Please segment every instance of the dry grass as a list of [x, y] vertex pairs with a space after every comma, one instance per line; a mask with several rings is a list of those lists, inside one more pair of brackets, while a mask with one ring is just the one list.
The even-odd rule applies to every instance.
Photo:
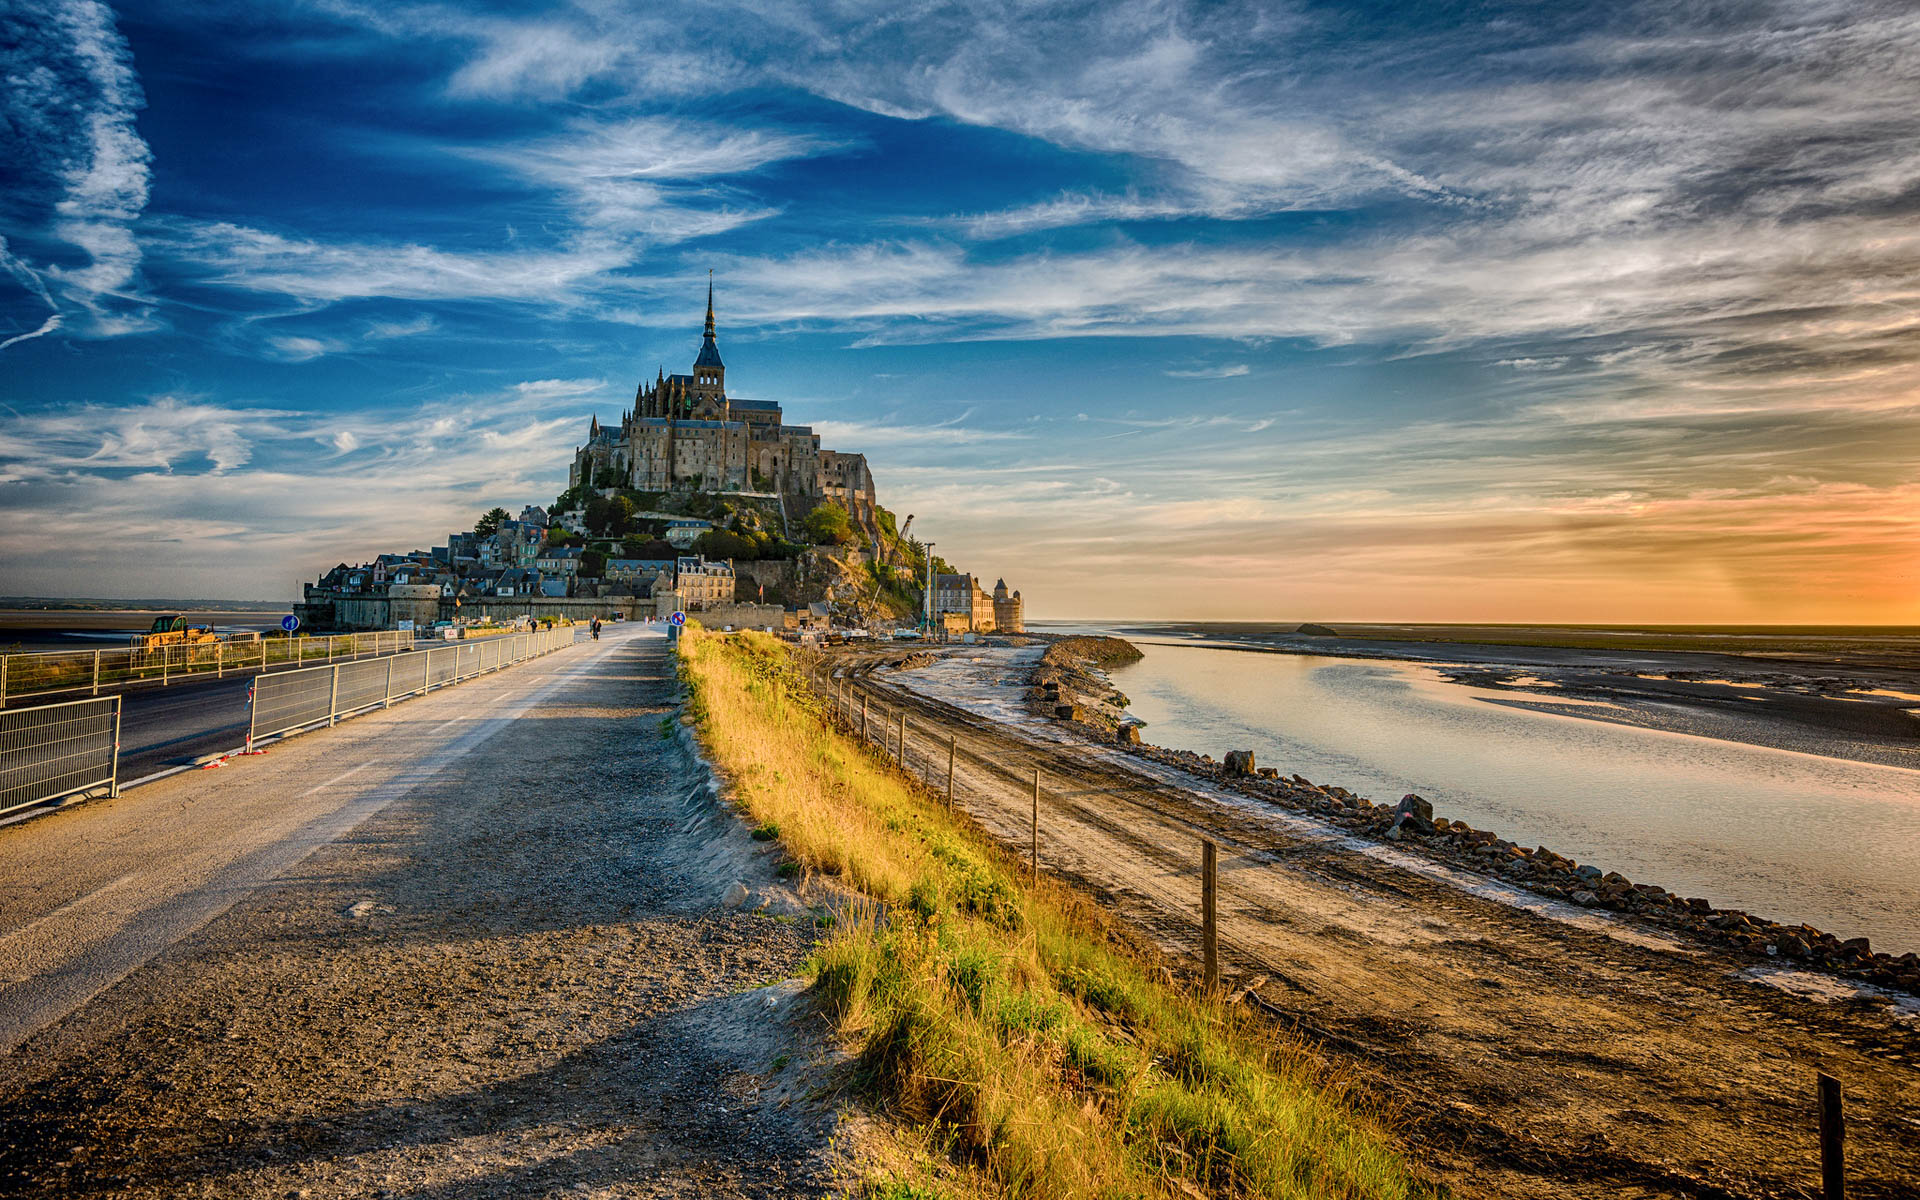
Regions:
[[[1306, 1198], [1394, 1198], [1434, 1194], [1409, 1168], [1378, 1121], [1361, 1113], [1313, 1056], [1265, 1026], [1178, 987], [1114, 936], [1102, 915], [1061, 885], [1023, 885], [1014, 864], [984, 834], [952, 815], [884, 760], [832, 727], [783, 645], [761, 635], [723, 637], [695, 632], [682, 639], [683, 663], [703, 744], [730, 781], [750, 819], [776, 832], [789, 855], [810, 869], [836, 874], [876, 901], [873, 909], [841, 924], [815, 954], [815, 990], [856, 1048], [861, 1082], [952, 1162], [985, 1179], [1000, 1195], [1053, 1198], [1217, 1195]], [[938, 1194], [930, 1177], [873, 1182], [872, 1195]]]

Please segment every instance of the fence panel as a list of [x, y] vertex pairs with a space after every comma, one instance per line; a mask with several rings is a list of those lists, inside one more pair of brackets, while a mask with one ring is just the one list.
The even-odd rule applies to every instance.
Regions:
[[457, 647], [441, 647], [428, 652], [430, 663], [427, 675], [429, 687], [439, 687], [455, 682], [455, 668], [457, 664], [458, 651]]
[[341, 714], [384, 703], [386, 695], [386, 682], [389, 669], [388, 661], [382, 657], [352, 661], [338, 666], [339, 680], [334, 705], [334, 714]]
[[120, 703], [119, 697], [76, 701], [0, 712], [0, 813], [98, 786], [115, 787]]
[[330, 668], [318, 667], [309, 669], [261, 675], [255, 682], [250, 740], [272, 735], [327, 720], [331, 710], [333, 675]]

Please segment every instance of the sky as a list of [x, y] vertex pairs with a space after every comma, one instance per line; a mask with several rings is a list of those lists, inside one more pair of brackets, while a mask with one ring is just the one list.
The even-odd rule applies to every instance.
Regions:
[[711, 271], [731, 394], [779, 402], [831, 448], [867, 454], [884, 502], [957, 566], [1021, 589], [1033, 618], [1920, 624], [1920, 10], [1904, 0], [1610, 4], [713, 2], [417, 3], [405, 0], [0, 1], [0, 594], [288, 599], [331, 564], [440, 543], [489, 507], [551, 502], [592, 416], [616, 418], [642, 378], [691, 368]]

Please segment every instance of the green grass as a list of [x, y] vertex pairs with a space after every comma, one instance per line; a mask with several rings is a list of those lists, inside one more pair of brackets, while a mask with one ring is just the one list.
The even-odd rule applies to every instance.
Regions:
[[[1218, 1002], [1177, 987], [1088, 901], [1061, 885], [1025, 883], [1004, 851], [862, 745], [834, 730], [785, 647], [765, 636], [691, 634], [681, 643], [699, 734], [750, 819], [775, 830], [792, 862], [839, 877], [873, 901], [833, 928], [812, 962], [814, 992], [855, 1052], [857, 1083], [947, 1159], [999, 1195], [1044, 1198], [1213, 1195], [1307, 1198], [1395, 1198], [1436, 1194], [1405, 1162], [1379, 1115], [1364, 1112], [1333, 1074], [1298, 1044]], [[932, 1182], [869, 1180], [866, 1195], [935, 1195]]]

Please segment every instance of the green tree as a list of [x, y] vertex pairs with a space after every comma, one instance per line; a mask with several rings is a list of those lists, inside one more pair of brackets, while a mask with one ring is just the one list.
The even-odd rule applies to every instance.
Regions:
[[854, 540], [850, 517], [845, 509], [837, 503], [825, 502], [815, 508], [804, 520], [802, 527], [815, 545], [825, 544], [845, 545]]
[[622, 540], [621, 547], [622, 552], [621, 557], [650, 560], [669, 560], [677, 557], [678, 551], [669, 543], [662, 539], [643, 536], [628, 536]]
[[509, 514], [504, 508], [494, 507], [483, 514], [474, 527], [475, 536], [488, 537], [497, 532], [503, 523], [509, 519]]
[[752, 539], [724, 529], [713, 529], [702, 534], [693, 544], [693, 551], [713, 560], [734, 559], [751, 562], [760, 556], [760, 547]]
[[617, 538], [625, 535], [629, 530], [636, 508], [632, 501], [623, 495], [610, 498], [596, 497], [587, 503], [584, 520], [589, 531], [598, 537]]
[[579, 573], [582, 577], [597, 579], [604, 577], [606, 561], [606, 556], [598, 551], [586, 550], [581, 554]]

